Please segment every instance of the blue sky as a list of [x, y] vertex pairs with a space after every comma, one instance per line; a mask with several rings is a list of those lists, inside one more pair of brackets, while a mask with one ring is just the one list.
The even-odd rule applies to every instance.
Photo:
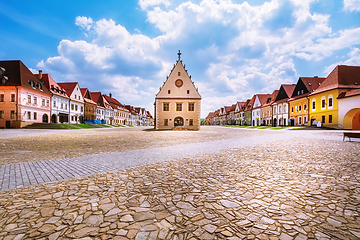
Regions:
[[21, 59], [34, 73], [40, 69], [49, 74], [58, 82], [77, 81], [81, 87], [87, 87], [92, 91], [111, 92], [121, 103], [145, 107], [152, 112], [155, 95], [176, 61], [178, 49], [182, 51], [182, 60], [202, 96], [202, 117], [222, 106], [245, 100], [258, 93], [270, 93], [279, 88], [282, 83], [296, 83], [300, 76], [327, 76], [337, 64], [360, 65], [360, 0], [248, 0], [205, 0], [191, 1], [169, 0], [141, 0], [137, 1], [117, 0], [108, 1], [38, 0], [32, 1], [24, 0], [0, 1], [0, 60]]

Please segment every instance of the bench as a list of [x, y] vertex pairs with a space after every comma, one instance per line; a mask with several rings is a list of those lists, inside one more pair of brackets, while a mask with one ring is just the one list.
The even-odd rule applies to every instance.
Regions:
[[344, 132], [343, 135], [343, 142], [346, 136], [347, 138], [348, 136], [349, 141], [351, 141], [351, 138], [360, 138], [360, 133], [354, 132]]

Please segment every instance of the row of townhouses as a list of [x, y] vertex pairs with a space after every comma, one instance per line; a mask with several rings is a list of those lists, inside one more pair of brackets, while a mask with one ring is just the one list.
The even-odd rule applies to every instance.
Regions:
[[326, 78], [312, 77], [300, 77], [296, 84], [282, 84], [279, 89], [269, 94], [255, 94], [252, 98], [242, 102], [238, 102], [230, 106], [225, 106], [213, 112], [210, 112], [206, 118], [205, 125], [223, 125], [230, 124], [253, 126], [307, 126], [314, 125], [332, 128], [360, 130], [360, 66], [354, 66], [338, 65], [334, 69]]
[[48, 74], [43, 74], [41, 69], [38, 74], [34, 74], [18, 59], [13, 61], [0, 61], [0, 128], [21, 128], [34, 123], [64, 123], [77, 124], [81, 123], [92, 124], [131, 125], [141, 125], [148, 126], [153, 125], [153, 119], [150, 113], [143, 108], [129, 105], [124, 105], [110, 95], [112, 94], [107, 95], [100, 92], [90, 92], [88, 88], [81, 88], [77, 82], [70, 82], [58, 83]]

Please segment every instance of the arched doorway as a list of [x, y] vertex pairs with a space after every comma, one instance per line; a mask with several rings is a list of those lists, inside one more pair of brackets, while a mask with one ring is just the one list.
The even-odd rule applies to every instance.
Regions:
[[176, 117], [174, 120], [174, 127], [180, 126], [184, 126], [184, 121], [182, 117]]
[[51, 123], [57, 123], [57, 118], [56, 114], [53, 114], [51, 117]]
[[352, 109], [345, 114], [343, 122], [343, 128], [345, 129], [360, 130], [360, 108], [356, 108]]
[[44, 123], [48, 123], [48, 115], [47, 114], [43, 114], [42, 121]]

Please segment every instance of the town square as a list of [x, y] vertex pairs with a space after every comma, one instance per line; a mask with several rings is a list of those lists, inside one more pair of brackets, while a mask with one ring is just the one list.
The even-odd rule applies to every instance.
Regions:
[[[1, 165], [0, 220], [0, 239], [298, 239], [359, 239], [360, 233], [359, 140], [343, 141], [342, 131], [312, 130], [292, 130], [246, 129], [231, 127], [210, 126], [201, 127], [200, 131], [155, 131], [149, 127], [73, 130], [14, 130], [3, 130], [1, 154], [7, 165]], [[33, 144], [18, 144], [32, 140]]]
[[360, 240], [360, 0], [148, 0], [126, 1], [0, 0], [0, 240], [248, 240]]

